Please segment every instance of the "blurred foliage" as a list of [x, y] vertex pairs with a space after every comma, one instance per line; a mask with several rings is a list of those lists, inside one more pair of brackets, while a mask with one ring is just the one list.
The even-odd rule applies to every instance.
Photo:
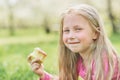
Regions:
[[[7, 28], [10, 34], [12, 34], [17, 31], [16, 30], [15, 28], [29, 28], [33, 27], [33, 26], [38, 28], [41, 27], [46, 27], [43, 29], [47, 32], [51, 31], [49, 30], [55, 27], [59, 27], [59, 26], [55, 24], [59, 24], [60, 14], [65, 9], [70, 6], [72, 6], [78, 4], [84, 3], [91, 5], [97, 9], [102, 17], [104, 22], [110, 24], [109, 27], [112, 31], [114, 29], [111, 23], [113, 22], [116, 27], [117, 31], [119, 31], [120, 33], [120, 14], [119, 16], [120, 12], [119, 6], [120, 0], [99, 0], [95, 1], [91, 0], [58, 0], [33, 0], [35, 1], [31, 0], [0, 0], [0, 16], [1, 14], [0, 21], [0, 28]], [[115, 18], [109, 18], [109, 13], [112, 13], [112, 17], [114, 17]], [[46, 26], [41, 26], [41, 25], [45, 25]], [[98, 3], [102, 3], [102, 5], [100, 4]], [[107, 5], [111, 4], [110, 5], [110, 6]], [[46, 21], [44, 20], [47, 19]], [[110, 7], [110, 11], [109, 9]], [[112, 19], [112, 21], [110, 20]], [[110, 2], [112, 3], [109, 3]], [[57, 29], [58, 31], [58, 28]]]

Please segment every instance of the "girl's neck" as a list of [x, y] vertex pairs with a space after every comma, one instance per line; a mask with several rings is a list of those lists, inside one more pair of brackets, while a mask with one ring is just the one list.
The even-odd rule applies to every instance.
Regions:
[[90, 48], [85, 51], [81, 53], [79, 53], [82, 58], [83, 62], [84, 65], [87, 66], [88, 62], [91, 61], [91, 57], [92, 55], [93, 49]]

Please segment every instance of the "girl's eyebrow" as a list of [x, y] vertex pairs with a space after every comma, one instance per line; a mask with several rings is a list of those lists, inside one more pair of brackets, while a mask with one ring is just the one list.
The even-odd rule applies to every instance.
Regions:
[[75, 28], [82, 27], [79, 25], [74, 25], [76, 26], [72, 26]]

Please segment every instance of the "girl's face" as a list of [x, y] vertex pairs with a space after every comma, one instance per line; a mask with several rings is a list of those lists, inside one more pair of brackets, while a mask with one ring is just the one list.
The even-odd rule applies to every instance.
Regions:
[[78, 52], [83, 53], [88, 50], [93, 42], [94, 41], [92, 40], [97, 38], [97, 36], [95, 32], [90, 24], [87, 19], [80, 15], [75, 14], [73, 13], [69, 13], [71, 14], [67, 14], [64, 18], [63, 23], [63, 41], [67, 48], [68, 48], [73, 52]]

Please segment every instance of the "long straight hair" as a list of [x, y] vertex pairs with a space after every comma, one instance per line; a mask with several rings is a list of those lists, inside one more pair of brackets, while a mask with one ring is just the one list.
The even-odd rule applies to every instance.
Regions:
[[[60, 39], [59, 43], [60, 45], [59, 62], [59, 79], [62, 80], [77, 80], [78, 78], [77, 67], [76, 63], [79, 55], [70, 51], [64, 44], [63, 41], [63, 22], [64, 18], [67, 14], [74, 13], [77, 15], [80, 15], [86, 18], [89, 22], [91, 26], [99, 35], [97, 39], [94, 43], [95, 47], [93, 53], [90, 54], [91, 57], [88, 58], [88, 66], [86, 68], [87, 72], [86, 73], [85, 80], [91, 80], [92, 71], [92, 67], [91, 63], [93, 59], [94, 61], [95, 68], [94, 72], [95, 80], [111, 80], [113, 76], [114, 72], [115, 64], [114, 58], [116, 58], [118, 65], [118, 69], [120, 73], [120, 68], [119, 70], [120, 65], [120, 61], [117, 55], [117, 53], [115, 49], [113, 47], [111, 43], [106, 35], [105, 31], [104, 30], [104, 26], [102, 21], [97, 11], [97, 10], [92, 7], [88, 5], [82, 4], [77, 6], [71, 7], [65, 11], [62, 15], [61, 21], [60, 34]], [[104, 71], [104, 62], [103, 58], [105, 54], [108, 61], [109, 70], [108, 74], [105, 74]], [[107, 76], [104, 76], [105, 75]]]

